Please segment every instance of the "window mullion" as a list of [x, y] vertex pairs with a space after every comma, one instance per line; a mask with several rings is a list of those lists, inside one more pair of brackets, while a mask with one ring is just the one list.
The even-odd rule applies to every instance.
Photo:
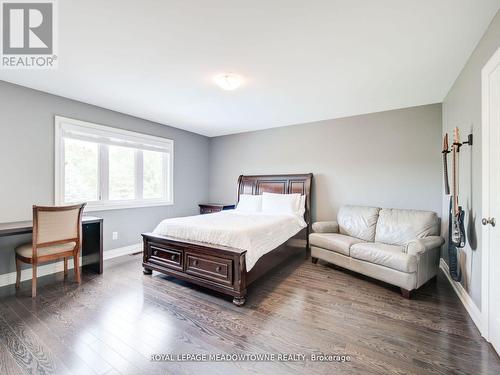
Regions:
[[162, 186], [163, 196], [162, 198], [166, 200], [171, 200], [170, 176], [171, 172], [170, 157], [171, 157], [170, 153], [165, 153], [163, 154], [162, 163]]
[[144, 168], [143, 155], [143, 151], [139, 149], [135, 149], [135, 196], [136, 200], [143, 200], [143, 178]]
[[99, 155], [100, 159], [99, 164], [99, 176], [100, 180], [99, 185], [99, 201], [109, 201], [109, 150], [108, 145], [104, 144], [99, 144]]
[[65, 143], [65, 139], [61, 136], [59, 143], [60, 147], [59, 152], [59, 167], [58, 165], [59, 171], [59, 181], [57, 182], [59, 185], [59, 192], [58, 201], [54, 202], [57, 204], [66, 204], [66, 182], [65, 184], [66, 178], [66, 162]]

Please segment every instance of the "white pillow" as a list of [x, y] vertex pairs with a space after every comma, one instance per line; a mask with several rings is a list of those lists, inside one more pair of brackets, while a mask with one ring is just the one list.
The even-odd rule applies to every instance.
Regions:
[[262, 210], [262, 196], [260, 195], [241, 194], [240, 197], [238, 204], [236, 208], [237, 211], [250, 213], [257, 212], [261, 212]]
[[297, 211], [297, 214], [302, 217], [304, 216], [305, 212], [306, 196], [301, 194], [299, 202], [299, 207]]
[[300, 207], [300, 194], [277, 194], [264, 192], [262, 195], [262, 212], [267, 213], [281, 214], [286, 213], [296, 214]]

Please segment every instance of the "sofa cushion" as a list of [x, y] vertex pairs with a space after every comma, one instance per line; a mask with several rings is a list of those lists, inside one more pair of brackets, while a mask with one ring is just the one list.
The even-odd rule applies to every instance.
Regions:
[[353, 244], [364, 242], [364, 241], [357, 238], [352, 237], [336, 233], [311, 233], [309, 239], [310, 245], [333, 251], [341, 254], [349, 256], [350, 254], [350, 249]]
[[438, 235], [439, 231], [439, 220], [436, 213], [427, 211], [396, 209], [382, 209], [379, 213], [378, 221], [376, 227], [375, 242], [379, 242], [394, 245], [403, 245], [412, 240], [422, 238], [433, 235]]
[[359, 243], [353, 245], [350, 250], [350, 256], [353, 258], [376, 264], [400, 271], [410, 273], [417, 272], [417, 260], [416, 256], [407, 254], [404, 251], [404, 246], [391, 245], [380, 243]]
[[376, 225], [378, 217], [379, 208], [374, 207], [354, 206], [342, 206], [339, 211], [337, 217], [339, 228], [339, 232], [342, 234], [361, 239], [365, 241], [374, 241]]

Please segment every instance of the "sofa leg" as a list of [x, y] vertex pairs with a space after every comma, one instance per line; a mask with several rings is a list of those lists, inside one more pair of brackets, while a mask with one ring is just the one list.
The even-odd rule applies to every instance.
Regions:
[[318, 262], [318, 258], [314, 257], [311, 257], [312, 263], [315, 264]]
[[405, 298], [407, 299], [411, 299], [411, 295], [412, 291], [407, 290], [403, 288], [399, 288], [401, 289], [401, 295]]

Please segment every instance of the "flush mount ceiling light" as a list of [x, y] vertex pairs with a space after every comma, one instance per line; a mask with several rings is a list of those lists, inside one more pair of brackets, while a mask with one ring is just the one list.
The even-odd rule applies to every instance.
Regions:
[[243, 79], [240, 75], [233, 73], [224, 73], [217, 75], [214, 77], [214, 81], [221, 89], [230, 91], [236, 89], [241, 86]]

